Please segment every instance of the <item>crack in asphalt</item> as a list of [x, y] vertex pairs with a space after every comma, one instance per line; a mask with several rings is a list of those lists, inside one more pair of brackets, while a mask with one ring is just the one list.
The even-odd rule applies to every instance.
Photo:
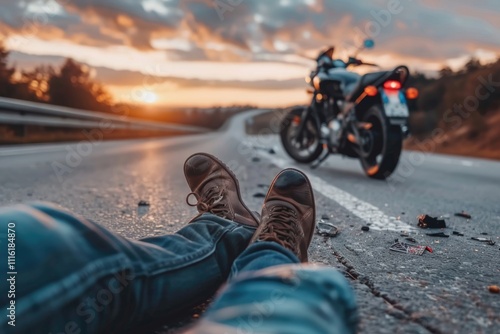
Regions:
[[412, 313], [404, 308], [397, 300], [391, 298], [385, 294], [381, 293], [375, 286], [371, 279], [367, 276], [361, 274], [351, 265], [347, 259], [338, 252], [332, 247], [333, 251], [333, 255], [337, 258], [338, 262], [345, 267], [345, 272], [353, 279], [366, 286], [374, 297], [380, 297], [387, 303], [391, 306], [398, 310], [402, 312], [406, 315], [405, 320], [411, 322], [424, 328], [433, 334], [443, 334], [445, 333], [436, 328], [425, 323], [418, 318], [414, 317]]

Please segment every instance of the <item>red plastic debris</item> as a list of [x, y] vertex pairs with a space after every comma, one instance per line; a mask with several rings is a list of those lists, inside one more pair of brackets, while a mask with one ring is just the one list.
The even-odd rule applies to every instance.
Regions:
[[427, 228], [432, 228], [430, 229], [437, 228], [446, 228], [446, 224], [444, 219], [440, 219], [426, 215], [422, 214], [417, 217], [418, 223], [418, 227], [426, 229]]
[[433, 253], [433, 249], [431, 247], [427, 246], [425, 247], [427, 248], [425, 248], [428, 252]]

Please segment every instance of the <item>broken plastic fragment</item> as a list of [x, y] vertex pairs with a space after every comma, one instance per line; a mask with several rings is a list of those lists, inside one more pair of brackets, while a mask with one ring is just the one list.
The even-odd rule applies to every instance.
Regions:
[[427, 247], [419, 245], [417, 246], [413, 246], [405, 243], [399, 242], [395, 242], [389, 249], [392, 251], [400, 252], [404, 253], [417, 255], [421, 255], [425, 252], [426, 248]]
[[481, 238], [471, 237], [471, 240], [477, 240], [475, 241], [485, 242], [489, 240], [490, 239], [485, 238]]
[[481, 238], [471, 237], [471, 240], [475, 240], [480, 242], [484, 242], [488, 244], [489, 245], [493, 246], [497, 243], [491, 239], [483, 238]]
[[446, 224], [444, 220], [442, 219], [435, 218], [428, 215], [420, 215], [417, 217], [418, 221], [418, 227], [424, 228], [446, 228]]
[[428, 233], [425, 235], [429, 236], [436, 237], [441, 237], [448, 238], [449, 236], [442, 232], [437, 232], [439, 233]]
[[339, 232], [338, 228], [334, 225], [330, 223], [325, 222], [321, 219], [317, 224], [316, 226], [317, 234], [328, 237], [333, 237], [338, 236]]
[[467, 219], [471, 219], [471, 215], [467, 213], [464, 211], [463, 211], [459, 213], [455, 213], [455, 216], [460, 217], [466, 218]]

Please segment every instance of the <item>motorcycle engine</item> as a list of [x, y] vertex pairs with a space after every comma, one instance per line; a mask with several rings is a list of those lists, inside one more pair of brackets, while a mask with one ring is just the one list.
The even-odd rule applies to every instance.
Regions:
[[328, 124], [328, 126], [330, 134], [330, 142], [333, 147], [337, 147], [340, 145], [339, 144], [341, 125], [340, 121], [337, 119], [332, 119]]

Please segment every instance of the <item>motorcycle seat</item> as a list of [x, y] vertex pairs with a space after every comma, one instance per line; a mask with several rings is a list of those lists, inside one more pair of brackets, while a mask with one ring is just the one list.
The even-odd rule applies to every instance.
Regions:
[[376, 72], [368, 73], [362, 76], [361, 77], [356, 84], [351, 86], [350, 89], [345, 91], [346, 99], [348, 101], [354, 101], [357, 97], [363, 93], [365, 87], [374, 83], [385, 76], [392, 72], [386, 71], [380, 71]]

